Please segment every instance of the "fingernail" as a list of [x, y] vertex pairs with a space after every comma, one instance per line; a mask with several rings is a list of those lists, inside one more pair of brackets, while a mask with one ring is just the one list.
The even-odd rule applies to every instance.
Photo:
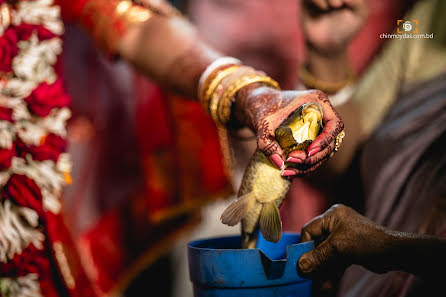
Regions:
[[299, 260], [299, 266], [301, 271], [305, 273], [310, 271], [311, 267], [311, 261], [309, 259], [305, 258]]
[[286, 161], [286, 162], [295, 163], [302, 163], [304, 162], [300, 159], [292, 157], [289, 157]]
[[284, 167], [284, 162], [281, 157], [277, 154], [273, 154], [270, 158], [271, 162], [277, 167], [280, 169], [283, 169]]
[[310, 157], [315, 154], [319, 152], [320, 150], [320, 148], [318, 147], [316, 148], [315, 148], [309, 151], [308, 156], [309, 157]]
[[296, 175], [296, 172], [292, 170], [284, 170], [281, 174], [281, 176], [285, 176], [284, 177]]

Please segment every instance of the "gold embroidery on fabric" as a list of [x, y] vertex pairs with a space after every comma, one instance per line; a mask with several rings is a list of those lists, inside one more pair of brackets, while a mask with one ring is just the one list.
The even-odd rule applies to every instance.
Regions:
[[61, 272], [66, 284], [69, 289], [74, 289], [75, 287], [75, 281], [68, 263], [66, 256], [64, 252], [63, 247], [61, 242], [55, 242], [53, 245], [54, 253], [55, 251], [55, 256], [59, 266]]
[[151, 11], [141, 6], [134, 4], [130, 1], [126, 0], [116, 1], [118, 0], [90, 0], [84, 6], [81, 17], [83, 23], [86, 29], [90, 32], [97, 43], [109, 53], [112, 54], [116, 53], [120, 38], [125, 34], [132, 25], [147, 21], [152, 15]]

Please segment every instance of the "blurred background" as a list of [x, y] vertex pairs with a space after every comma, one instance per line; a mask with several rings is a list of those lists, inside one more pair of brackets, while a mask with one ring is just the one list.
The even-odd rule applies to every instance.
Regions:
[[[65, 190], [65, 206], [68, 210], [68, 220], [90, 278], [95, 282], [98, 291], [110, 296], [149, 296], [156, 292], [158, 296], [193, 297], [192, 286], [188, 277], [186, 244], [193, 239], [240, 233], [238, 227], [228, 227], [220, 223], [219, 217], [233, 198], [245, 167], [257, 144], [249, 131], [239, 131], [229, 139], [235, 160], [234, 170], [229, 174], [222, 159], [226, 155], [219, 145], [216, 129], [208, 116], [194, 103], [188, 103], [174, 94], [169, 94], [135, 72], [125, 63], [106, 59], [77, 25], [67, 24], [64, 54], [65, 81], [73, 102], [73, 116], [68, 127], [70, 150], [74, 160], [73, 184]], [[262, 70], [280, 82], [282, 89], [294, 89], [300, 86], [298, 68], [305, 62], [306, 54], [301, 27], [300, 4], [299, 0], [194, 0], [171, 2], [196, 25], [202, 36], [223, 53], [239, 58], [246, 64]], [[368, 0], [369, 16], [366, 24], [349, 47], [349, 62], [360, 77], [380, 52], [386, 39], [379, 38], [381, 33], [390, 33], [395, 29], [396, 21], [409, 5], [406, 1]], [[311, 179], [296, 179], [282, 211], [284, 229], [298, 232], [305, 222], [324, 211], [331, 201], [324, 188], [314, 184]]]

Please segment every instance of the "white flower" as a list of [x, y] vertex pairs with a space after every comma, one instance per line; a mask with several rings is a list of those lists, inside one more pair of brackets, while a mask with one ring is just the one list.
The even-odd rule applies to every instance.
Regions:
[[8, 181], [11, 175], [12, 174], [8, 171], [1, 171], [0, 174], [0, 188], [2, 188]]
[[39, 278], [37, 274], [33, 273], [14, 278], [3, 278], [5, 277], [0, 278], [0, 296], [17, 297], [42, 297], [39, 282]]
[[[8, 108], [13, 108], [18, 105], [23, 104], [23, 99], [18, 97], [11, 97], [0, 94], [0, 106]], [[3, 91], [3, 88], [6, 84], [1, 86], [1, 87]]]
[[46, 134], [45, 128], [28, 121], [19, 121], [15, 123], [15, 125], [17, 134], [20, 138], [25, 144], [30, 145], [37, 146], [41, 144], [41, 141]]
[[36, 229], [38, 226], [38, 214], [32, 209], [25, 207], [20, 207], [12, 204], [10, 200], [6, 200], [0, 204], [0, 262], [4, 263], [13, 258], [15, 254], [20, 254], [24, 248], [25, 248], [31, 243], [35, 245], [39, 250], [43, 248], [44, 235]]
[[12, 68], [16, 76], [24, 80], [39, 83], [46, 81], [49, 84], [53, 83], [57, 77], [53, 67], [57, 60], [57, 56], [62, 52], [62, 41], [58, 38], [54, 38], [42, 41], [39, 42], [37, 35], [34, 33], [29, 40], [18, 42], [19, 52], [12, 62]]
[[12, 119], [15, 121], [25, 120], [29, 120], [31, 119], [31, 115], [24, 101], [22, 99], [21, 104], [14, 106], [12, 115]]
[[71, 157], [69, 153], [63, 153], [61, 154], [60, 154], [58, 159], [57, 162], [56, 167], [60, 172], [69, 173], [72, 171], [72, 164]]
[[1, 106], [12, 109], [13, 110], [12, 114], [12, 118], [14, 121], [23, 120], [28, 120], [32, 117], [26, 105], [26, 103], [22, 98], [16, 97], [11, 97], [5, 96], [0, 94], [0, 106]]
[[36, 121], [36, 125], [38, 125], [50, 133], [54, 133], [63, 137], [66, 137], [67, 134], [66, 125], [67, 120], [71, 117], [71, 110], [65, 107], [64, 108], [58, 109], [56, 108], [52, 110], [48, 116], [44, 118], [40, 118]]
[[38, 83], [34, 81], [25, 81], [21, 79], [17, 78], [10, 78], [12, 79], [5, 80], [0, 83], [1, 92], [1, 96], [5, 96], [11, 98], [19, 99], [22, 100], [26, 97], [37, 87]]
[[40, 188], [42, 196], [44, 209], [57, 214], [60, 210], [61, 206], [60, 197], [64, 183], [65, 185], [64, 173], [57, 170], [55, 162], [51, 160], [47, 160], [39, 162], [33, 160], [29, 155], [26, 160], [21, 158], [13, 157], [11, 169], [14, 173], [26, 175], [28, 178], [33, 179]]
[[13, 124], [7, 121], [0, 120], [0, 148], [6, 149], [10, 149], [12, 146], [14, 140], [15, 130]]
[[17, 9], [13, 12], [12, 19], [14, 25], [18, 25], [21, 23], [26, 23], [31, 24], [42, 25], [52, 32], [57, 35], [62, 35], [64, 30], [63, 25], [61, 21], [60, 14], [60, 6], [53, 6], [53, 0], [38, 0], [36, 1], [19, 1], [17, 5]]
[[28, 121], [17, 121], [15, 124], [15, 129], [18, 135], [26, 144], [31, 145], [37, 146], [41, 144], [41, 140], [48, 134], [52, 133], [66, 138], [66, 124], [67, 120], [71, 117], [71, 111], [67, 108], [61, 108], [63, 109], [54, 108], [48, 116], [43, 118], [39, 117], [33, 117]]

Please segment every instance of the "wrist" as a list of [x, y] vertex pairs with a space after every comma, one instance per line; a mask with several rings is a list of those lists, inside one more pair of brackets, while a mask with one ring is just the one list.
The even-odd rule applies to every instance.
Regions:
[[259, 88], [265, 86], [260, 83], [254, 83], [240, 89], [235, 96], [235, 100], [232, 108], [231, 117], [231, 123], [235, 126], [245, 126], [251, 129], [254, 129], [254, 119], [255, 111], [248, 110], [247, 106], [250, 106], [249, 101], [252, 100], [252, 93]]
[[229, 128], [240, 128], [244, 126], [254, 128], [255, 107], [248, 102], [252, 93], [261, 86], [267, 86], [273, 89], [280, 89], [278, 83], [264, 73], [253, 68], [231, 61], [231, 63], [224, 65], [220, 65], [215, 69], [211, 71], [205, 71], [200, 79], [199, 94], [200, 101], [205, 109], [208, 111], [215, 122], [220, 125]]

